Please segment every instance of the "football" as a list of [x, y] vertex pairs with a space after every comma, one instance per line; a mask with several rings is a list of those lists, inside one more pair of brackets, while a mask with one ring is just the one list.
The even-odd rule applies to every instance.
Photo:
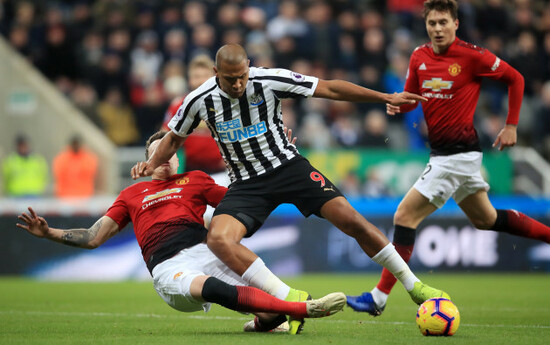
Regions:
[[448, 299], [444, 298], [432, 298], [421, 304], [416, 315], [416, 322], [422, 334], [426, 336], [451, 336], [457, 331], [460, 321], [460, 315], [458, 309], [454, 303]]

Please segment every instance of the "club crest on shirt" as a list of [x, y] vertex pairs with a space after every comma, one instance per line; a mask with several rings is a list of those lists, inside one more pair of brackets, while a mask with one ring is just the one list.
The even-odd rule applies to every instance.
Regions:
[[189, 178], [188, 177], [184, 177], [184, 178], [179, 179], [174, 182], [178, 185], [184, 185], [188, 183], [189, 182]]
[[264, 101], [263, 97], [259, 94], [255, 93], [249, 97], [249, 101], [252, 106], [257, 106], [261, 105]]
[[453, 63], [453, 64], [449, 66], [448, 71], [451, 76], [455, 77], [461, 73], [461, 66], [457, 63]]

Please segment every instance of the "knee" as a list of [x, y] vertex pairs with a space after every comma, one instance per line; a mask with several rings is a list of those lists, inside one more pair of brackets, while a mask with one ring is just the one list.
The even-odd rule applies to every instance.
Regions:
[[216, 248], [226, 248], [240, 243], [240, 241], [243, 237], [246, 231], [238, 227], [228, 225], [225, 223], [213, 222], [210, 227], [207, 237], [207, 243], [208, 247], [212, 250]]
[[490, 230], [493, 228], [495, 221], [486, 217], [484, 218], [470, 218], [471, 223], [478, 229], [481, 230]]

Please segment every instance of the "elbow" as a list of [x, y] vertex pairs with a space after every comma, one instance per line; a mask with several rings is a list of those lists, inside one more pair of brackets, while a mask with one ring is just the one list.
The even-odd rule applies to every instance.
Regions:
[[85, 249], [89, 249], [90, 250], [98, 248], [98, 247], [102, 244], [98, 241], [93, 240], [89, 242], [84, 246]]

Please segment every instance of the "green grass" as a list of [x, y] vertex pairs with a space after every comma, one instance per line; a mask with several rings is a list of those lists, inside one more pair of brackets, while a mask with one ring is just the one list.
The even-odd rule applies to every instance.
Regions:
[[[375, 318], [363, 313], [357, 313], [346, 307], [345, 311], [325, 319], [307, 320], [303, 334], [295, 336], [284, 334], [244, 334], [241, 325], [251, 317], [214, 306], [209, 313], [181, 313], [171, 309], [157, 295], [149, 282], [89, 283], [46, 282], [15, 278], [0, 278], [0, 344], [231, 344], [261, 345], [282, 344], [375, 344], [529, 344], [550, 344], [550, 274], [428, 274], [419, 275], [424, 281], [447, 291], [461, 311], [461, 324], [456, 336], [445, 338], [422, 337], [414, 322], [416, 308], [401, 286], [397, 286], [383, 315]], [[372, 287], [377, 281], [377, 275], [305, 275], [298, 278], [284, 279], [292, 286], [309, 291], [315, 297], [334, 291], [343, 291], [349, 294], [357, 294]]]

